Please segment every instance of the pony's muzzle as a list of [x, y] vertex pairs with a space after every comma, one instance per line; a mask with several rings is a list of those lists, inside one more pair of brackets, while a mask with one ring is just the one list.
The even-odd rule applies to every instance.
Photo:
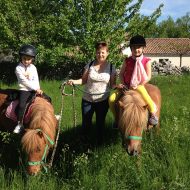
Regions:
[[133, 150], [131, 151], [128, 147], [127, 150], [128, 155], [133, 156], [139, 156], [139, 151], [137, 150]]

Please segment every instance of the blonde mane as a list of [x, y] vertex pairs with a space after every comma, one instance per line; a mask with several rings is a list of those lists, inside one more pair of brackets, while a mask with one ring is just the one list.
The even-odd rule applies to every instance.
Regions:
[[[42, 98], [37, 97], [32, 105], [29, 126], [29, 128], [25, 134], [22, 139], [22, 146], [26, 153], [30, 153], [36, 151], [37, 146], [39, 148], [44, 140], [49, 144], [49, 143], [45, 135], [45, 134], [48, 135], [54, 142], [56, 131], [56, 126], [57, 122], [55, 117], [54, 114], [54, 110], [51, 104], [44, 99]], [[40, 138], [43, 134], [44, 139], [42, 142], [42, 139], [43, 138]], [[36, 129], [40, 129], [42, 132], [37, 131]]]
[[148, 110], [146, 109], [146, 105], [143, 99], [139, 93], [135, 91], [131, 90], [129, 91], [127, 91], [121, 99], [122, 100], [120, 100], [123, 106], [121, 109], [124, 110], [120, 112], [120, 117], [119, 126], [120, 126], [122, 131], [125, 136], [129, 136], [129, 134], [135, 134], [135, 133], [138, 129], [140, 126], [142, 129], [146, 128], [148, 116]]

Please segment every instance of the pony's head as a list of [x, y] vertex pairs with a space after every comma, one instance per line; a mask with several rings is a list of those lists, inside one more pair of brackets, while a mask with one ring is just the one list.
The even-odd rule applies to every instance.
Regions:
[[21, 143], [22, 143], [22, 147], [27, 156], [27, 169], [28, 173], [32, 175], [36, 175], [41, 169], [43, 166], [46, 170], [46, 158], [48, 154], [49, 150], [53, 145], [55, 140], [57, 124], [57, 121], [55, 117], [54, 112], [52, 105], [45, 100], [41, 98], [36, 98], [35, 102], [33, 104], [31, 109], [32, 111], [30, 120], [29, 125], [29, 127], [23, 137]]
[[119, 128], [121, 132], [123, 139], [123, 144], [125, 147], [129, 155], [139, 155], [141, 152], [141, 146], [142, 136], [143, 130], [147, 128], [148, 112], [146, 103], [144, 101], [138, 92], [134, 91], [130, 90], [132, 91], [126, 91], [124, 95], [118, 102], [119, 112]]

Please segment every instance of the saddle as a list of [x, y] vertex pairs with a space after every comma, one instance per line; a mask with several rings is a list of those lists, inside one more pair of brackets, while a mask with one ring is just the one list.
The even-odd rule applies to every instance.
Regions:
[[[13, 101], [12, 101], [7, 108], [5, 113], [6, 117], [14, 121], [15, 122], [17, 122], [17, 117], [18, 105], [19, 101], [18, 99]], [[28, 104], [27, 105], [26, 111], [23, 117], [23, 121], [24, 123], [28, 123], [30, 116], [29, 118], [30, 114], [30, 110], [29, 112], [31, 104], [32, 103]]]
[[[18, 107], [19, 99], [19, 90], [13, 90], [15, 91], [10, 91], [9, 95], [8, 93], [7, 102], [6, 100], [7, 107], [5, 113], [6, 117], [16, 122], [18, 121], [17, 118]], [[26, 106], [26, 110], [24, 114], [23, 119], [24, 124], [28, 123], [29, 121], [31, 110], [31, 106], [33, 102], [34, 102], [36, 97], [37, 97], [35, 92], [33, 92], [29, 98], [29, 99]], [[51, 98], [47, 95], [44, 92], [40, 97], [44, 98], [45, 99], [49, 102], [51, 103]]]

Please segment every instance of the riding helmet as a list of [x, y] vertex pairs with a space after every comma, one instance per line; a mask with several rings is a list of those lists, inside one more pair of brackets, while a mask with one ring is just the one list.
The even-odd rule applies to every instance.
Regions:
[[20, 57], [22, 55], [27, 55], [35, 58], [37, 53], [36, 48], [33, 46], [29, 44], [21, 46], [20, 51], [19, 49], [19, 53]]
[[130, 44], [128, 45], [132, 46], [135, 45], [139, 45], [146, 46], [146, 42], [144, 37], [140, 35], [135, 35], [137, 36], [133, 36], [130, 40]]

